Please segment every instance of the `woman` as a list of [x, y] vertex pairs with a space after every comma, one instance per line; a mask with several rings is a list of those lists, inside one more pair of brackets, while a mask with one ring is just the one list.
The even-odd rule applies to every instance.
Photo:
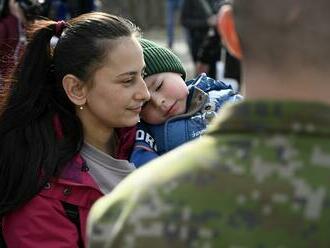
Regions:
[[[102, 13], [89, 13], [73, 19], [68, 22], [39, 21], [33, 26], [32, 37], [10, 83], [5, 85], [9, 93], [2, 96], [0, 103], [1, 116], [0, 121], [0, 213], [2, 217], [3, 236], [8, 247], [82, 247], [86, 244], [85, 235], [86, 217], [93, 202], [104, 194], [110, 192], [119, 181], [135, 168], [125, 160], [113, 159], [119, 144], [115, 129], [134, 126], [138, 122], [142, 104], [150, 97], [143, 79], [144, 65], [142, 49], [136, 38], [138, 31], [136, 27], [126, 19]], [[79, 216], [77, 226], [67, 215], [69, 206], [77, 206]], [[50, 49], [50, 41], [53, 35], [60, 37], [54, 49]]]

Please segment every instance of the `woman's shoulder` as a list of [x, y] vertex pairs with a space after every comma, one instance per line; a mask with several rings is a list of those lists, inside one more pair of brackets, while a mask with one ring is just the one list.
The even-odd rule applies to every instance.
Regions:
[[[97, 183], [93, 179], [89, 172], [89, 168], [86, 163], [83, 157], [78, 153], [65, 165], [59, 177], [51, 179], [39, 193], [40, 195], [60, 200], [69, 200], [73, 204], [81, 206], [90, 205], [90, 202], [88, 198], [97, 198], [102, 195]], [[86, 197], [87, 191], [89, 197]], [[85, 198], [86, 202], [83, 202]]]

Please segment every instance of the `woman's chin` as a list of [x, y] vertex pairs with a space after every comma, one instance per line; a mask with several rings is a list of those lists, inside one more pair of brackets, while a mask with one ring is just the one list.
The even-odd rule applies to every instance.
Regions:
[[140, 123], [140, 117], [138, 116], [134, 118], [129, 119], [131, 120], [127, 122], [125, 126], [126, 127], [130, 127], [135, 126], [139, 121]]

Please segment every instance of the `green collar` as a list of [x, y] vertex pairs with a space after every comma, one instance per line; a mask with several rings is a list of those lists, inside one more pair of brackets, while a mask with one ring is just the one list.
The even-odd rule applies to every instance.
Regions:
[[216, 132], [263, 132], [272, 133], [276, 132], [289, 133], [301, 133], [317, 135], [330, 135], [330, 105], [319, 103], [310, 102], [276, 101], [250, 101], [246, 100], [236, 104], [230, 104], [223, 109], [219, 115], [213, 122], [209, 129], [209, 133]]

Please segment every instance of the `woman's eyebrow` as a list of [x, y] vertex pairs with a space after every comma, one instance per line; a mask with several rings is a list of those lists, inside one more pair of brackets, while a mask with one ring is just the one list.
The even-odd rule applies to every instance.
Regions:
[[133, 76], [137, 74], [139, 72], [135, 71], [130, 71], [132, 72], [125, 72], [118, 75], [115, 77], [129, 76]]
[[[129, 72], [125, 72], [118, 75], [115, 77], [128, 76], [133, 76], [139, 73], [138, 71], [127, 71]], [[142, 69], [142, 72], [144, 72], [146, 67], [145, 65]]]

